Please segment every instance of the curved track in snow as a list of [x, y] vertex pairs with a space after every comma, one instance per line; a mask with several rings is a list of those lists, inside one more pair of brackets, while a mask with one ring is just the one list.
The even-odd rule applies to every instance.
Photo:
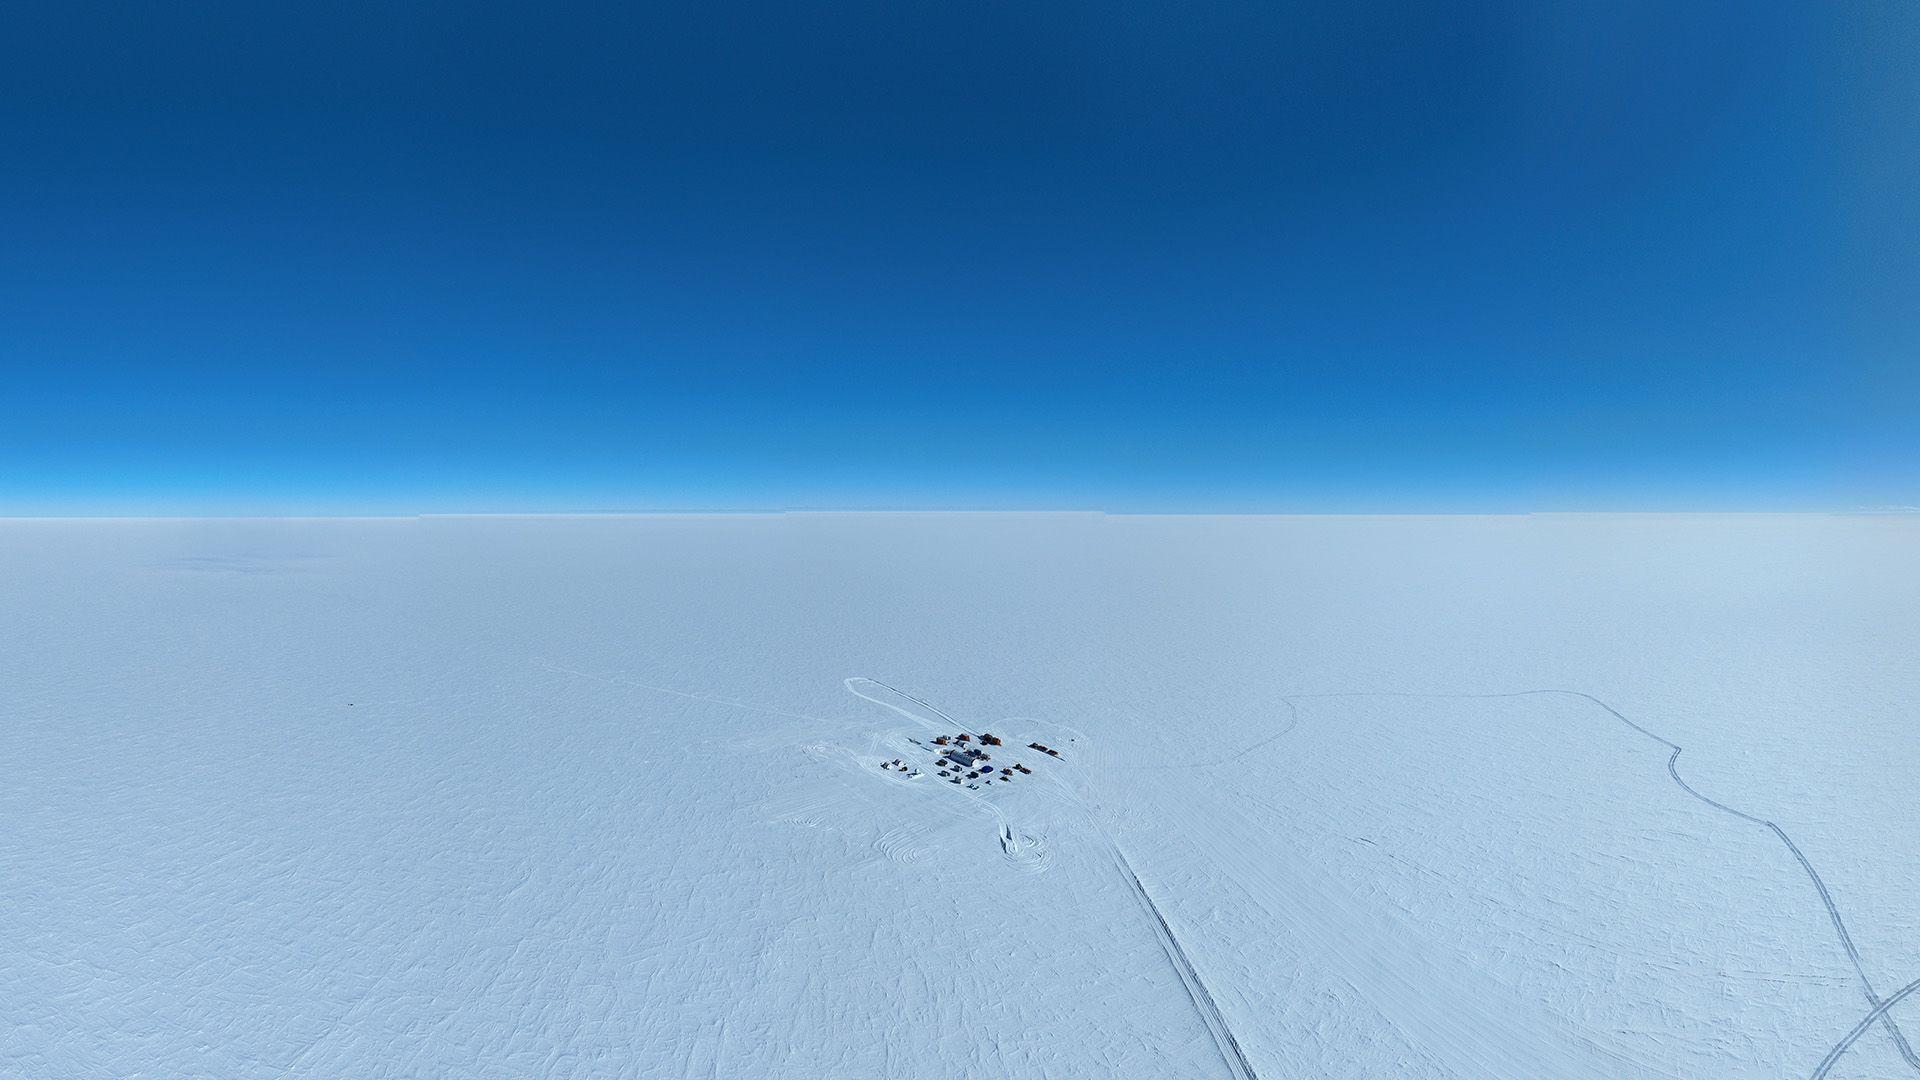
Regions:
[[[1778, 823], [1716, 800], [1693, 787], [1679, 772], [1678, 761], [1685, 747], [1633, 721], [1604, 700], [1586, 692], [1556, 687], [1495, 693], [1353, 692], [1287, 695], [1281, 698], [1291, 713], [1282, 729], [1219, 758], [1165, 767], [1202, 768], [1235, 761], [1293, 732], [1300, 722], [1296, 701], [1375, 698], [1447, 700], [1492, 700], [1554, 695], [1583, 699], [1647, 739], [1668, 749], [1666, 770], [1673, 783], [1692, 798], [1717, 811], [1769, 831], [1789, 851], [1816, 892], [1836, 936], [1853, 969], [1871, 1011], [1830, 1051], [1813, 1075], [1813, 1080], [1824, 1080], [1844, 1054], [1876, 1023], [1883, 1027], [1908, 1065], [1920, 1073], [1920, 1058], [1890, 1013], [1894, 1005], [1920, 990], [1919, 979], [1884, 997], [1874, 987], [1838, 906], [1821, 875], [1789, 835]], [[1185, 950], [1120, 848], [1102, 829], [1116, 867], [1141, 906], [1226, 1063], [1238, 1080], [1258, 1080]], [[877, 680], [855, 676], [844, 681], [848, 691], [936, 732], [967, 730], [945, 712], [919, 698]], [[1003, 850], [1014, 859], [1036, 841], [1013, 830], [999, 806], [970, 792], [962, 793], [996, 820]], [[820, 718], [620, 679], [625, 685], [695, 699], [812, 720]], [[537, 662], [551, 671], [612, 682], [616, 680], [559, 667], [543, 660]], [[892, 837], [886, 848], [906, 848], [905, 837]], [[1081, 801], [1061, 784], [1061, 790], [1076, 802]], [[890, 695], [906, 705], [887, 700]]]
[[[1729, 806], [1698, 791], [1681, 776], [1676, 765], [1685, 748], [1633, 721], [1604, 700], [1582, 691], [1549, 688], [1499, 693], [1450, 693], [1371, 692], [1289, 695], [1284, 701], [1372, 698], [1486, 700], [1555, 695], [1575, 697], [1587, 701], [1646, 738], [1668, 748], [1667, 771], [1673, 782], [1691, 797], [1716, 810], [1770, 831], [1792, 854], [1817, 893], [1837, 937], [1852, 966], [1872, 1011], [1865, 1022], [1869, 1027], [1876, 1018], [1894, 1042], [1901, 1056], [1916, 1071], [1920, 1071], [1920, 1058], [1887, 1010], [1894, 998], [1883, 999], [1874, 988], [1861, 957], [1824, 880], [1787, 833], [1777, 823]], [[1271, 741], [1273, 736], [1247, 747], [1247, 751]], [[1297, 714], [1285, 729], [1290, 731], [1297, 722]], [[1823, 1076], [1832, 1063], [1826, 1063], [1818, 1075]], [[1856, 1034], [1836, 1051], [1844, 1051]], [[1911, 984], [1899, 996], [1913, 992]]]
[[1886, 1021], [1888, 1011], [1901, 1000], [1920, 989], [1920, 979], [1916, 979], [1882, 1001], [1871, 1011], [1838, 1043], [1829, 1052], [1812, 1075], [1811, 1080], [1823, 1080], [1848, 1049], [1877, 1021]]

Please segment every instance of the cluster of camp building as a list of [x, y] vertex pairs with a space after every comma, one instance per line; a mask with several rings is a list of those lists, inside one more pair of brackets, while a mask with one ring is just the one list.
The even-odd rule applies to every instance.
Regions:
[[[987, 748], [1003, 746], [1003, 740], [990, 733], [982, 733], [977, 739], [967, 732], [951, 736], [941, 735], [932, 740], [937, 759], [938, 776], [953, 784], [976, 788], [982, 783], [991, 785], [994, 781], [1010, 782], [1016, 774], [1031, 774], [1032, 770], [1018, 762], [995, 767]], [[919, 775], [898, 758], [882, 766]], [[1057, 757], [1061, 756], [1058, 751], [1036, 742], [1028, 744], [1029, 748]]]

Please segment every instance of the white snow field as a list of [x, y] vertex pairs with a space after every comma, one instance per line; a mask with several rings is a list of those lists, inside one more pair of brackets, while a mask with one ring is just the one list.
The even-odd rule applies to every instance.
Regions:
[[[261, 521], [0, 522], [0, 1075], [26, 1078], [694, 1077], [1703, 1078], [1920, 1078], [1920, 610], [1920, 516], [1301, 518], [793, 514], [688, 517]], [[935, 775], [933, 738], [999, 734], [997, 785]]]

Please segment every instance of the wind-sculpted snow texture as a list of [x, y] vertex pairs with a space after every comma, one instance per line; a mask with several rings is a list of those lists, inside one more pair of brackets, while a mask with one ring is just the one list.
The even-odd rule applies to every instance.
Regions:
[[[1920, 521], [1908, 516], [1231, 519], [1028, 515], [769, 515], [714, 518], [0, 523], [0, 1075], [24, 1077], [949, 1077], [1920, 1078], [1920, 810], [1912, 796], [1920, 752]], [[1030, 771], [969, 790], [919, 769], [943, 734], [1005, 734], [993, 763]]]

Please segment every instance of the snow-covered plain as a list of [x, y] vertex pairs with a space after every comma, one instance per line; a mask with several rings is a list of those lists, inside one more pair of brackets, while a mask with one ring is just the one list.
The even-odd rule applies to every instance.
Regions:
[[[1895, 998], [1920, 978], [1920, 517], [1902, 516], [1305, 519], [828, 514], [644, 518], [0, 523], [0, 1075], [27, 1077], [1001, 1077], [1920, 1078], [1920, 996]], [[1061, 748], [1014, 784], [974, 790], [878, 767], [961, 727]]]

